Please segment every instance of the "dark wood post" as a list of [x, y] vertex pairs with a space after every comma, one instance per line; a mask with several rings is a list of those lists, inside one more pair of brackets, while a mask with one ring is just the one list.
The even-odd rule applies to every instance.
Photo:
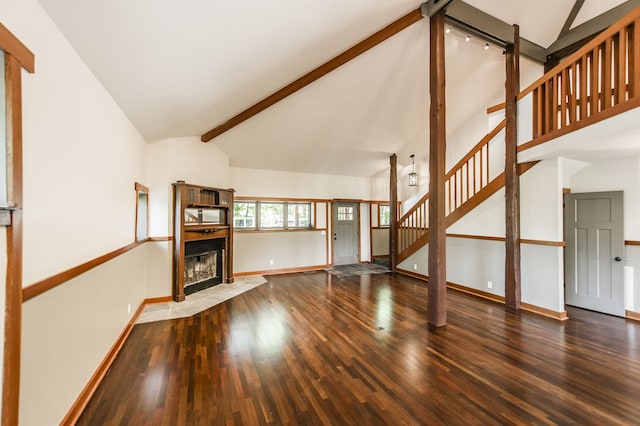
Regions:
[[428, 322], [430, 327], [440, 327], [446, 325], [446, 228], [445, 205], [445, 149], [446, 145], [445, 70], [444, 23], [446, 10], [442, 9], [430, 17], [430, 114], [429, 169], [430, 178], [429, 189], [429, 214], [428, 305]]
[[506, 147], [505, 164], [505, 213], [506, 229], [505, 288], [505, 305], [511, 308], [520, 309], [521, 289], [521, 279], [520, 222], [520, 203], [519, 180], [517, 169], [517, 96], [519, 92], [519, 27], [514, 24], [514, 44], [506, 47], [506, 104], [505, 111], [506, 117], [505, 140]]
[[396, 272], [397, 264], [396, 263], [397, 256], [398, 222], [397, 191], [397, 154], [390, 155], [390, 196], [389, 200], [390, 212], [389, 256], [389, 266], [392, 272]]

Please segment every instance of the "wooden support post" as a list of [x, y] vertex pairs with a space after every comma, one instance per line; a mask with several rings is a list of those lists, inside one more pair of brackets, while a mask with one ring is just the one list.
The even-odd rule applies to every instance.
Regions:
[[392, 272], [396, 272], [397, 265], [398, 237], [398, 218], [397, 195], [397, 154], [390, 155], [390, 196], [389, 200], [390, 212], [390, 224], [389, 247], [389, 264]]
[[3, 388], [2, 397], [2, 425], [18, 425], [21, 349], [22, 311], [22, 249], [23, 231], [22, 212], [23, 198], [22, 189], [23, 185], [22, 152], [22, 67], [16, 58], [9, 54], [5, 53], [5, 68], [7, 132], [7, 148], [11, 153], [7, 166], [7, 193], [9, 205], [15, 206], [15, 210], [11, 211], [11, 223], [6, 229], [7, 240], [6, 257], [7, 262], [6, 271], [4, 341]]
[[445, 70], [444, 24], [445, 20], [445, 12], [443, 8], [430, 18], [430, 120], [429, 165], [430, 180], [429, 187], [429, 214], [428, 305], [428, 322], [430, 327], [441, 327], [446, 325], [446, 228], [445, 205], [445, 149], [446, 145]]
[[520, 267], [521, 263], [520, 240], [520, 205], [519, 176], [517, 170], [517, 96], [519, 92], [519, 27], [514, 24], [514, 44], [506, 47], [506, 81], [505, 90], [506, 94], [505, 161], [505, 194], [506, 248], [505, 271], [505, 305], [514, 309], [520, 309], [521, 295], [521, 272]]

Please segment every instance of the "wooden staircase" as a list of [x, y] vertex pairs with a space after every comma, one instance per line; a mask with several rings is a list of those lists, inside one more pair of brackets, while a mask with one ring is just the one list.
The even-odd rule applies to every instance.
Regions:
[[[640, 106], [640, 6], [596, 37], [524, 90], [518, 96], [518, 101], [531, 94], [533, 107], [532, 121], [533, 125], [532, 139], [518, 146], [518, 153], [584, 127]], [[489, 181], [489, 144], [505, 126], [504, 120], [490, 132], [445, 175], [446, 205], [446, 226], [449, 227], [504, 186], [504, 172]], [[428, 193], [398, 220], [398, 245], [397, 264], [405, 260], [428, 242], [428, 205]], [[538, 162], [520, 163], [517, 171], [522, 174]]]
[[[446, 200], [446, 226], [449, 227], [499, 190], [505, 186], [505, 177], [504, 172], [489, 181], [489, 174], [490, 142], [505, 128], [505, 121], [503, 120], [464, 156], [445, 176]], [[398, 220], [398, 245], [397, 264], [409, 257], [428, 242], [428, 209], [429, 193], [427, 193], [405, 214]], [[536, 162], [519, 164], [519, 173], [521, 174], [530, 169]]]

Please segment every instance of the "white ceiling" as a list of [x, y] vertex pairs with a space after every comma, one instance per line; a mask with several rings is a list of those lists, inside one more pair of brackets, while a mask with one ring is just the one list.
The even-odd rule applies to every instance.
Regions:
[[[416, 0], [272, 0], [267, 2], [144, 0], [38, 0], [140, 132], [150, 142], [172, 137], [201, 135], [421, 5]], [[418, 161], [426, 159], [428, 143], [428, 20], [424, 19], [347, 64], [212, 141], [229, 156], [231, 166], [358, 176], [371, 176], [387, 168], [389, 155], [397, 153], [402, 164], [414, 152]], [[468, 120], [503, 99], [504, 63], [501, 48], [483, 49], [484, 41], [463, 42], [464, 34], [454, 30], [447, 38], [447, 133], [456, 133]], [[465, 0], [469, 4], [510, 24], [519, 24], [521, 36], [544, 47], [555, 41], [576, 0]], [[586, 0], [575, 24], [583, 22], [619, 4], [621, 0]], [[540, 75], [539, 68], [523, 61], [523, 85]]]

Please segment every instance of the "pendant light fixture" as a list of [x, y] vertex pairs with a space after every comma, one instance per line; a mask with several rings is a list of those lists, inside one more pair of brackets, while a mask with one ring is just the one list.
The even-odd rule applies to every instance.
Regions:
[[409, 173], [408, 178], [409, 186], [418, 186], [418, 176], [416, 172], [415, 171], [414, 154], [411, 154], [410, 156], [412, 163], [412, 171], [413, 172]]

